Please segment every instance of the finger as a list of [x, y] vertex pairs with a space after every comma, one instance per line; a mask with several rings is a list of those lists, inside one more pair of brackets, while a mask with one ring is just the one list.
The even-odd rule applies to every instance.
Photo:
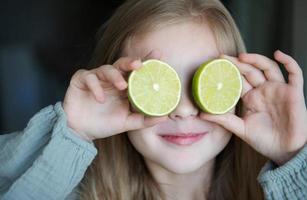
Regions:
[[224, 58], [229, 60], [234, 64], [236, 65], [239, 70], [245, 77], [248, 83], [250, 83], [250, 86], [255, 87], [257, 87], [264, 83], [266, 80], [266, 79], [263, 73], [259, 70], [249, 64], [241, 62], [240, 62], [238, 58], [225, 55], [222, 55], [221, 58]]
[[302, 70], [295, 60], [290, 56], [278, 50], [274, 54], [275, 59], [279, 62], [283, 64], [289, 74], [288, 78], [289, 82], [289, 84], [300, 88], [302, 89], [304, 80], [303, 79], [303, 74]]
[[124, 72], [132, 71], [133, 70], [137, 69], [142, 66], [142, 64], [141, 60], [137, 58], [126, 57], [122, 57], [118, 59], [113, 65], [115, 68]]
[[103, 103], [105, 98], [104, 97], [104, 92], [102, 87], [101, 86], [100, 82], [98, 78], [95, 74], [91, 73], [90, 73], [85, 76], [85, 82], [90, 91], [91, 91], [95, 98], [98, 102]]
[[119, 90], [123, 90], [127, 88], [128, 85], [126, 81], [120, 71], [115, 68], [111, 65], [105, 65], [95, 69], [95, 71], [100, 80], [107, 81], [111, 83], [113, 85]]
[[265, 77], [270, 81], [282, 82], [283, 84], [285, 81], [285, 80], [279, 67], [277, 63], [274, 61], [270, 59], [265, 56], [258, 54], [253, 54], [243, 53], [239, 55], [239, 60], [246, 63], [250, 64], [259, 69], [264, 71]]
[[159, 123], [166, 121], [168, 118], [167, 116], [159, 117], [152, 117], [144, 116], [143, 114], [137, 113], [132, 113], [127, 117], [126, 124], [126, 130], [135, 130], [144, 128], [153, 126]]
[[241, 97], [242, 97], [251, 90], [253, 89], [253, 86], [248, 82], [244, 76], [241, 76], [242, 80], [242, 84], [243, 84]]
[[239, 137], [243, 140], [246, 141], [245, 130], [245, 125], [243, 120], [234, 114], [230, 113], [228, 113], [220, 115], [214, 115], [206, 113], [201, 113], [200, 116], [201, 119], [216, 123], [222, 126], [226, 129], [233, 133]]
[[82, 90], [90, 90], [90, 91], [98, 102], [103, 103], [105, 98], [104, 97], [104, 92], [96, 75], [87, 70], [80, 69], [82, 70], [78, 70], [74, 75], [71, 81], [71, 84], [78, 88]]

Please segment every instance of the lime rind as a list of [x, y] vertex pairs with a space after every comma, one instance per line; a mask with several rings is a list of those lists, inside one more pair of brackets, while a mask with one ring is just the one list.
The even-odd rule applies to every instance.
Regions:
[[[132, 72], [131, 73], [128, 80], [128, 96], [129, 100], [134, 108], [141, 113], [148, 116], [163, 116], [168, 114], [172, 112], [178, 105], [180, 100], [181, 94], [181, 83], [178, 75], [176, 71], [170, 66], [168, 64], [156, 59], [151, 59], [144, 62], [141, 68]], [[152, 82], [158, 82], [161, 90], [157, 93], [153, 93], [151, 88], [145, 86], [152, 86]], [[165, 79], [163, 77], [174, 77], [173, 80]], [[135, 84], [142, 84], [142, 87], [136, 87]], [[151, 70], [147, 67], [155, 68], [157, 70]], [[143, 78], [145, 77], [150, 77], [149, 79]], [[168, 89], [171, 87], [173, 90]]]
[[[195, 74], [193, 78], [192, 85], [192, 91], [194, 99], [197, 105], [204, 111], [213, 114], [223, 114], [231, 110], [238, 102], [240, 98], [242, 91], [242, 81], [240, 73], [237, 67], [233, 63], [226, 59], [215, 59], [215, 60], [204, 62], [198, 69]], [[226, 90], [222, 93], [225, 94], [226, 92], [226, 96], [221, 97], [217, 98], [216, 96], [210, 99], [219, 99], [219, 102], [207, 102], [207, 100], [202, 100], [206, 98], [201, 95], [208, 92], [202, 92], [202, 82], [204, 77], [209, 79], [206, 84], [214, 84], [211, 89], [212, 89], [211, 94], [220, 95], [219, 93], [215, 93], [216, 89], [215, 90], [216, 84], [216, 80], [209, 76], [205, 76], [208, 70], [217, 70], [212, 68], [219, 62], [219, 64], [223, 63], [227, 63], [228, 66], [230, 66], [235, 70], [231, 72], [236, 73], [229, 76], [232, 77], [236, 77], [232, 80], [228, 80], [228, 82], [235, 81], [235, 83], [240, 85], [234, 85], [239, 88], [234, 91], [228, 91], [234, 88], [227, 88], [228, 86], [226, 85]], [[223, 74], [223, 70], [221, 70], [218, 74], [216, 78], [222, 82], [226, 78], [227, 74]], [[232, 101], [230, 105], [226, 103], [226, 107], [222, 107], [223, 101], [225, 102], [228, 98], [233, 96], [237, 97]], [[223, 68], [226, 65], [222, 65]], [[227, 68], [226, 71], [230, 71]], [[237, 93], [234, 96], [233, 93]], [[216, 69], [219, 70], [221, 69]]]

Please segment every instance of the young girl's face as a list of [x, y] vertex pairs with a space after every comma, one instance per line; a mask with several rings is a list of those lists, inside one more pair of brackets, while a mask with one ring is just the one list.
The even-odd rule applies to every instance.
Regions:
[[[146, 164], [150, 167], [160, 168], [175, 173], [189, 173], [200, 169], [207, 164], [212, 162], [219, 152], [224, 148], [231, 138], [231, 133], [214, 123], [202, 120], [199, 117], [200, 110], [196, 106], [191, 95], [191, 83], [194, 73], [200, 64], [210, 59], [217, 58], [219, 54], [214, 36], [208, 25], [191, 22], [183, 22], [181, 23], [163, 27], [164, 28], [148, 33], [141, 37], [137, 37], [125, 48], [123, 53], [125, 56], [138, 57], [143, 57], [153, 50], [157, 50], [161, 52], [160, 60], [166, 62], [176, 70], [181, 80], [182, 86], [182, 95], [181, 100], [177, 108], [168, 116], [168, 120], [153, 127], [128, 132], [129, 139], [137, 150], [142, 154], [145, 160]], [[171, 142], [160, 135], [183, 134], [189, 133], [200, 133], [202, 137], [198, 140], [190, 139]]]

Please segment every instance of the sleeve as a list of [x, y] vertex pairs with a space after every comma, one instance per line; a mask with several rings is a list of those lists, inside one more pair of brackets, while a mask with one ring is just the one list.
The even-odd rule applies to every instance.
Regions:
[[284, 199], [299, 200], [303, 199], [307, 199], [307, 145], [305, 145], [301, 151], [293, 158], [282, 166], [278, 167], [271, 161], [268, 161], [262, 169], [258, 177], [258, 181], [263, 189], [264, 195], [266, 200], [276, 199], [280, 200]]
[[35, 115], [29, 122], [27, 126], [23, 131], [0, 136], [0, 198], [13, 200], [21, 199], [25, 200], [30, 199], [64, 199], [69, 195], [82, 179], [87, 168], [97, 154], [97, 150], [92, 142], [90, 143], [80, 138], [67, 126], [66, 117], [60, 101], [54, 106], [48, 106]]

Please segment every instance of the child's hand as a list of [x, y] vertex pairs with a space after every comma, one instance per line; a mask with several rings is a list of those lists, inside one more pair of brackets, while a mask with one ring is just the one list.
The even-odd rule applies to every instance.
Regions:
[[277, 50], [274, 55], [277, 61], [283, 64], [289, 74], [289, 82], [286, 83], [277, 63], [266, 57], [255, 54], [241, 54], [238, 59], [233, 57], [223, 56], [225, 58], [230, 60], [237, 65], [240, 71], [244, 75], [243, 82], [243, 92], [242, 97], [244, 113], [242, 118], [230, 113], [222, 115], [213, 115], [202, 113], [201, 117], [206, 120], [218, 123], [235, 134], [254, 148], [255, 150], [274, 161], [276, 164], [281, 165], [289, 160], [306, 144], [307, 138], [307, 115], [303, 91], [303, 78], [302, 71], [299, 66], [293, 58]]
[[[63, 108], [67, 116], [68, 126], [74, 130], [78, 135], [84, 139], [91, 140], [110, 136], [130, 130], [143, 128], [152, 126], [166, 119], [166, 117], [146, 117], [141, 114], [131, 112], [127, 95], [127, 83], [125, 79], [128, 75], [128, 72], [138, 68], [142, 65], [141, 61], [127, 57], [123, 57], [118, 60], [112, 65], [104, 65], [95, 69], [89, 70], [80, 70], [75, 73], [72, 78], [64, 99]], [[156, 51], [152, 51], [145, 59], [150, 58], [158, 58], [160, 53]]]

